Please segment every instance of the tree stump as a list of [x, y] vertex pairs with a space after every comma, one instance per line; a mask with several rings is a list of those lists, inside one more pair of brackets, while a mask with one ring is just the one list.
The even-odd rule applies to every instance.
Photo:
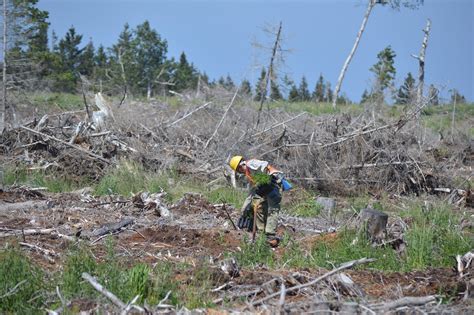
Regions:
[[321, 207], [321, 215], [322, 213], [325, 217], [330, 218], [332, 217], [336, 206], [336, 201], [332, 198], [322, 197], [318, 197], [316, 200], [316, 204], [320, 205]]
[[379, 243], [383, 240], [386, 233], [386, 228], [388, 219], [388, 215], [382, 212], [370, 208], [366, 208], [361, 211], [360, 216], [361, 221], [362, 225], [361, 225], [364, 230], [366, 234], [368, 239], [375, 243]]

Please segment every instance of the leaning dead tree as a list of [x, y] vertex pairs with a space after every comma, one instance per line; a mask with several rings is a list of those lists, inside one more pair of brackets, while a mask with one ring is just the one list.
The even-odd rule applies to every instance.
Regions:
[[263, 104], [265, 100], [268, 88], [269, 83], [273, 75], [274, 71], [274, 63], [275, 57], [277, 53], [280, 42], [282, 26], [282, 22], [280, 22], [276, 37], [272, 51], [267, 73], [265, 78], [265, 82], [260, 87], [261, 96], [260, 99], [260, 105], [257, 117], [256, 128], [258, 127], [260, 120], [260, 118], [261, 112], [263, 108]]
[[377, 0], [369, 0], [367, 8], [360, 28], [353, 46], [342, 68], [334, 91], [333, 100], [333, 107], [335, 109], [338, 96], [345, 74], [350, 63], [358, 47], [361, 38], [366, 26], [369, 17], [374, 7], [378, 2]]
[[414, 9], [418, 7], [418, 5], [423, 4], [424, 0], [368, 0], [367, 8], [360, 28], [353, 46], [342, 68], [334, 91], [333, 98], [333, 108], [337, 107], [336, 106], [337, 100], [342, 84], [345, 74], [350, 63], [358, 47], [361, 38], [372, 10], [376, 4], [386, 5], [388, 4], [394, 9], [398, 9], [402, 6], [409, 8]]
[[[424, 36], [419, 56], [413, 55], [411, 55], [419, 61], [419, 69], [417, 93], [416, 103], [418, 107], [422, 105], [423, 99], [423, 94], [424, 78], [425, 70], [424, 72], [425, 62], [425, 55], [428, 42], [429, 33], [431, 28], [431, 22], [428, 18], [427, 23], [425, 29], [423, 29], [424, 35]], [[416, 117], [419, 117], [419, 113], [418, 116]]]

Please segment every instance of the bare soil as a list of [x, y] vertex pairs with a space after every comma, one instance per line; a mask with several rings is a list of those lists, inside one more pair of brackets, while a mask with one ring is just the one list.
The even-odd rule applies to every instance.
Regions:
[[[80, 241], [88, 243], [97, 259], [102, 259], [105, 254], [104, 237], [93, 237], [93, 231], [106, 224], [118, 222], [124, 218], [133, 218], [134, 224], [114, 233], [115, 249], [125, 264], [133, 265], [142, 262], [152, 265], [158, 261], [185, 262], [195, 267], [209, 261], [214, 286], [218, 287], [232, 280], [232, 286], [215, 293], [217, 304], [222, 296], [251, 297], [256, 300], [268, 293], [264, 290], [251, 294], [247, 293], [276, 278], [269, 286], [269, 292], [278, 291], [282, 280], [287, 288], [296, 285], [294, 278], [304, 283], [329, 271], [322, 269], [292, 269], [270, 270], [264, 266], [249, 269], [241, 268], [239, 277], [233, 278], [219, 267], [224, 258], [224, 254], [239, 251], [245, 236], [248, 232], [235, 230], [221, 205], [213, 205], [199, 195], [189, 194], [170, 208], [172, 216], [167, 218], [157, 216], [155, 211], [136, 208], [132, 203], [117, 197], [95, 198], [77, 193], [47, 194], [23, 188], [0, 191], [0, 234], [15, 230], [40, 229], [52, 228], [59, 233], [71, 236]], [[442, 294], [452, 294], [454, 307], [470, 307], [468, 302], [462, 300], [459, 293], [466, 291], [466, 282], [460, 280], [455, 268], [441, 268], [403, 273], [392, 273], [363, 269], [344, 271], [364, 293], [367, 301], [383, 301], [392, 300], [405, 296], [421, 296]], [[48, 271], [60, 271], [71, 242], [53, 235], [24, 235], [0, 236], [0, 247], [4, 248], [7, 243], [27, 242], [59, 254], [51, 260], [38, 251], [22, 248], [35, 264]], [[296, 232], [297, 228], [288, 223], [282, 226], [305, 248], [316, 242], [330, 242], [337, 237], [336, 233], [316, 233], [308, 229], [304, 232]], [[302, 289], [287, 296], [287, 303], [300, 303], [310, 298]], [[74, 300], [74, 306], [81, 310], [89, 310], [96, 305], [92, 300]], [[193, 269], [176, 276], [177, 281], [187, 282], [193, 275]], [[229, 206], [228, 210], [234, 222], [238, 220], [239, 212]], [[246, 306], [234, 300], [232, 306], [241, 309]], [[275, 255], [282, 255], [286, 248], [276, 248]], [[343, 296], [350, 298], [351, 294], [347, 292]], [[328, 223], [321, 219], [320, 226]]]

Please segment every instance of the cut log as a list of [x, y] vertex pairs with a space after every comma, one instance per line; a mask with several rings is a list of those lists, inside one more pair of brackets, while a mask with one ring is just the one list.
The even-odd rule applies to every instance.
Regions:
[[360, 215], [361, 225], [363, 230], [367, 235], [368, 239], [375, 243], [379, 243], [383, 240], [386, 233], [386, 228], [388, 219], [388, 215], [382, 212], [370, 208], [366, 208], [361, 211]]

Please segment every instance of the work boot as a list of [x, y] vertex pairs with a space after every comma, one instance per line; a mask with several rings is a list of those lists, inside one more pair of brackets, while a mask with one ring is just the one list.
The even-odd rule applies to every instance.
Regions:
[[279, 244], [281, 239], [278, 237], [274, 235], [267, 235], [267, 243], [270, 247], [274, 248], [278, 247]]

